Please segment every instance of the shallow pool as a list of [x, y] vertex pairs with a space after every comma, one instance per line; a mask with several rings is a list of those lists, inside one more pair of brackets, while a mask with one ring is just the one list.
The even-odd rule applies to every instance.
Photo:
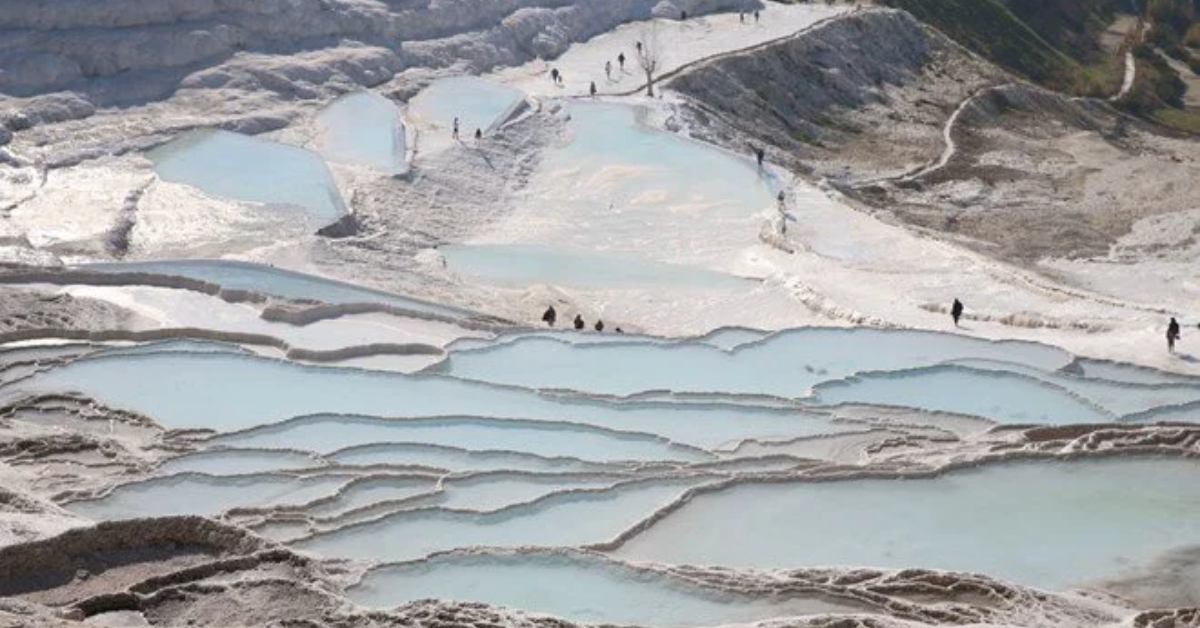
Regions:
[[317, 116], [318, 132], [317, 149], [327, 160], [372, 166], [391, 174], [401, 173], [407, 170], [405, 158], [406, 147], [405, 132], [397, 107], [388, 99], [372, 92], [363, 91], [340, 97]]
[[626, 256], [531, 245], [448, 245], [438, 249], [452, 270], [506, 287], [524, 287], [536, 284], [544, 284], [585, 289], [627, 289], [653, 287], [693, 289], [734, 289], [751, 287], [759, 282], [700, 268], [642, 260]]
[[611, 486], [629, 478], [616, 475], [538, 474], [506, 471], [445, 479], [444, 490], [432, 504], [448, 509], [479, 511], [490, 511], [517, 504], [531, 502], [551, 494], [566, 490], [595, 489]]
[[194, 514], [212, 517], [233, 508], [284, 506], [298, 506], [333, 494], [350, 480], [348, 476], [328, 475], [309, 477], [296, 477], [273, 474], [264, 474], [229, 477], [215, 477], [192, 472], [121, 485], [100, 499], [72, 502], [66, 505], [67, 509], [82, 516], [95, 519], [123, 519], [140, 517]]
[[547, 243], [570, 250], [591, 250], [643, 259], [723, 270], [732, 252], [757, 245], [762, 213], [775, 207], [775, 194], [785, 184], [767, 171], [758, 170], [751, 159], [639, 123], [640, 109], [617, 104], [571, 103], [565, 107], [570, 117], [563, 145], [546, 153], [509, 224], [512, 229], [500, 231], [509, 243]]
[[924, 567], [986, 573], [1034, 586], [1060, 588], [1117, 573], [1164, 552], [1200, 542], [1200, 461], [1179, 459], [1109, 459], [1066, 463], [1030, 462], [992, 465], [921, 480], [867, 480], [818, 483], [750, 484], [699, 496], [626, 544], [617, 554], [631, 559], [762, 568], [838, 565], [902, 568]]
[[540, 552], [444, 555], [422, 562], [381, 568], [368, 573], [361, 584], [348, 590], [348, 595], [357, 603], [377, 607], [390, 607], [425, 598], [479, 602], [542, 613], [585, 624], [653, 626], [671, 628], [749, 623], [776, 617], [841, 612], [862, 612], [864, 608], [808, 596], [750, 597], [701, 586], [675, 576], [637, 568], [590, 555]]
[[196, 260], [169, 260], [89, 264], [79, 267], [85, 270], [116, 273], [144, 273], [179, 276], [217, 284], [225, 288], [238, 289], [295, 300], [310, 300], [333, 304], [352, 303], [368, 303], [388, 305], [413, 311], [453, 317], [471, 316], [467, 311], [382, 291], [266, 265], [232, 260]]
[[573, 459], [559, 457], [547, 458], [517, 452], [485, 451], [472, 451], [457, 447], [448, 447], [424, 444], [400, 443], [373, 443], [346, 448], [328, 455], [328, 459], [339, 464], [360, 466], [379, 465], [409, 465], [456, 472], [511, 470], [543, 472], [576, 472], [602, 470], [604, 466]]
[[219, 449], [183, 455], [168, 460], [158, 467], [161, 474], [173, 474], [191, 472], [215, 475], [232, 475], [251, 474], [283, 470], [290, 470], [314, 467], [322, 464], [319, 460], [312, 456], [296, 451], [275, 451], [224, 449]]
[[499, 117], [522, 97], [521, 93], [509, 87], [473, 77], [454, 77], [435, 81], [413, 98], [408, 105], [407, 116], [426, 125], [438, 127], [449, 136], [454, 118], [459, 117], [461, 138], [465, 140], [472, 137], [475, 129], [487, 130]]
[[[224, 431], [237, 430], [317, 413], [415, 417], [494, 417], [556, 423], [577, 423], [607, 430], [652, 434], [683, 444], [707, 448], [733, 445], [746, 438], [784, 439], [810, 434], [839, 432], [848, 429], [821, 417], [794, 410], [776, 410], [714, 404], [634, 403], [625, 404], [564, 398], [435, 376], [420, 376], [309, 366], [256, 357], [215, 353], [159, 353], [80, 360], [38, 375], [28, 385], [28, 389], [50, 391], [77, 390], [116, 407], [138, 411], [169, 427], [205, 428]], [[365, 442], [359, 439], [345, 445]]]
[[208, 194], [248, 202], [303, 209], [319, 224], [333, 223], [345, 213], [345, 207], [328, 167], [316, 153], [296, 147], [224, 131], [211, 129], [188, 133], [148, 153], [158, 175], [163, 180], [193, 186]]
[[828, 405], [851, 403], [898, 406], [982, 417], [1005, 423], [1031, 423], [1056, 425], [1115, 421], [1118, 417], [1100, 406], [1065, 389], [1036, 378], [1000, 371], [981, 371], [953, 365], [945, 365], [905, 371], [873, 373], [842, 381], [819, 385], [815, 389], [814, 401]]
[[656, 509], [668, 504], [689, 488], [712, 478], [691, 479], [642, 481], [598, 492], [561, 493], [539, 501], [485, 514], [463, 513], [438, 509], [410, 511], [389, 515], [379, 520], [320, 534], [298, 544], [302, 549], [330, 556], [387, 561], [411, 560], [437, 552], [463, 547], [568, 546], [591, 544], [610, 540]]
[[780, 332], [755, 341], [751, 336], [731, 351], [701, 341], [672, 343], [638, 341], [580, 344], [538, 335], [525, 336], [475, 350], [454, 350], [439, 369], [457, 377], [537, 388], [557, 388], [618, 395], [626, 395], [651, 390], [761, 394], [795, 398], [806, 396], [813, 385], [862, 372], [912, 368], [965, 358], [989, 358], [1007, 360], [1045, 370], [1059, 369], [1073, 359], [1064, 351], [1044, 345], [1018, 342], [993, 342], [948, 334], [898, 330], [811, 328]]
[[[672, 460], [698, 462], [712, 458], [694, 450], [674, 447], [660, 438], [648, 435], [624, 434], [585, 425], [566, 425], [540, 421], [500, 420], [446, 417], [413, 419], [380, 419], [368, 417], [328, 416], [319, 415], [277, 425], [264, 426], [249, 431], [217, 437], [212, 443], [237, 448], [314, 449], [324, 454], [354, 446], [379, 443], [404, 443], [459, 447], [477, 451], [489, 450], [523, 453], [541, 457], [568, 457], [599, 462]], [[401, 464], [408, 462], [397, 457], [392, 463]]]

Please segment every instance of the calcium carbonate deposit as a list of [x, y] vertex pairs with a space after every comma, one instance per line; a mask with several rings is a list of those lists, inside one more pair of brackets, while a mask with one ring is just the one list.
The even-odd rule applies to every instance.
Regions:
[[[905, 213], [953, 196], [964, 212], [1024, 211], [1019, 192], [945, 174], [965, 159], [1004, 161], [1012, 172], [1092, 167], [1102, 128], [1122, 115], [1101, 101], [1070, 100], [1026, 86], [900, 10], [835, 2], [782, 4], [766, 0], [105, 0], [0, 1], [0, 626], [263, 626], [513, 628], [565, 626], [911, 628], [932, 626], [1169, 628], [1200, 625], [1200, 389], [1197, 241], [1166, 233], [1200, 229], [1198, 144], [1138, 123], [1103, 161], [1160, 178], [1158, 197], [1117, 196], [1097, 212], [1153, 201], [1161, 211], [1126, 215], [1128, 231], [1084, 256], [1005, 234], [948, 232]], [[1046, 142], [1024, 163], [1012, 111], [1036, 105], [1058, 125], [1093, 125]], [[1008, 90], [1009, 109], [979, 105], [987, 89]], [[1183, 326], [1172, 352], [1163, 341], [1172, 316]]]

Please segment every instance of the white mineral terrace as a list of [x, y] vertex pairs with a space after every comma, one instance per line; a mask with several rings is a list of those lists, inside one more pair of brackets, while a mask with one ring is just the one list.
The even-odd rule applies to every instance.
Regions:
[[[466, 40], [405, 45], [413, 74], [276, 105], [279, 124], [190, 123], [146, 133], [144, 145], [47, 173], [46, 189], [4, 211], [20, 242], [61, 264], [3, 270], [2, 287], [36, 292], [41, 302], [93, 308], [81, 325], [62, 317], [0, 330], [0, 427], [21, 443], [48, 441], [76, 456], [37, 473], [38, 447], [0, 449], [0, 487], [46, 509], [46, 520], [0, 507], [0, 548], [103, 522], [198, 515], [253, 532], [294, 560], [271, 575], [311, 568], [342, 605], [374, 609], [419, 608], [422, 600], [478, 602], [502, 609], [491, 626], [525, 628], [549, 616], [580, 624], [680, 628], [739, 625], [828, 616], [890, 618], [883, 628], [938, 625], [1128, 627], [1147, 605], [1126, 596], [1130, 580], [1200, 605], [1200, 371], [1189, 331], [1175, 355], [1162, 348], [1163, 312], [1111, 274], [1095, 292], [1064, 284], [862, 212], [823, 182], [703, 141], [680, 113], [686, 99], [665, 86], [645, 97], [632, 48], [652, 36], [665, 52], [660, 76], [800, 33], [852, 13], [850, 5], [765, 3], [760, 18], [716, 11], [753, 3], [592, 0], [620, 5], [598, 33], [529, 1], [485, 39], [496, 51], [512, 39], [524, 46], [470, 65], [420, 64], [452, 48], [473, 55]], [[119, 202], [102, 190], [111, 180], [144, 181], [121, 254], [76, 245], [109, 234]], [[553, 45], [525, 20], [546, 20], [563, 39], [549, 62], [525, 53]], [[970, 302], [970, 316], [956, 329], [942, 307], [958, 295]], [[0, 596], [19, 589], [0, 568]], [[363, 1], [357, 19], [370, 24], [375, 3]], [[540, 320], [551, 303], [558, 314], [551, 327]], [[602, 71], [624, 51], [626, 68]], [[10, 151], [42, 154], [20, 139]]]

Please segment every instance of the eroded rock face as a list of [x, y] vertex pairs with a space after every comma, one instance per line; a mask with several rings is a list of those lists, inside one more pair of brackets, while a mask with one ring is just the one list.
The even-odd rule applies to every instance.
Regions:
[[[608, 2], [541, 2], [537, 0], [497, 0], [484, 3], [468, 0], [374, 3], [357, 0], [216, 0], [143, 3], [124, 0], [99, 4], [71, 0], [16, 4], [0, 15], [0, 65], [7, 70], [0, 76], [0, 92], [27, 96], [69, 87], [83, 80], [165, 70], [184, 77], [197, 67], [213, 66], [243, 51], [317, 50], [352, 41], [390, 50], [379, 67], [363, 68], [358, 78], [362, 83], [382, 83], [403, 65], [448, 65], [465, 61], [485, 67], [531, 55], [555, 56], [571, 43], [604, 31], [624, 21], [655, 16], [676, 17], [683, 11], [695, 15], [716, 10], [762, 6], [754, 0], [615, 0]], [[322, 83], [320, 75], [292, 76], [297, 82]]]
[[968, 54], [949, 39], [923, 25], [906, 12], [872, 9], [818, 25], [803, 35], [699, 65], [666, 83], [700, 106], [689, 113], [706, 135], [744, 152], [746, 135], [771, 149], [771, 161], [813, 167], [820, 173], [841, 173], [843, 164], [853, 163], [856, 171], [897, 172], [937, 157], [941, 149], [941, 126], [963, 97], [1002, 78], [1001, 72]]
[[94, 329], [119, 327], [136, 322], [138, 317], [132, 313], [111, 304], [90, 299], [84, 299], [44, 291], [10, 287], [0, 287], [0, 332], [12, 332], [28, 329], [54, 328], [61, 329]]

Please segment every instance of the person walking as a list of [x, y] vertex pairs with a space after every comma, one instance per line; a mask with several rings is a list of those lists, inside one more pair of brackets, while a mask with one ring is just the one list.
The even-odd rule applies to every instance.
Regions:
[[765, 151], [760, 147], [755, 147], [754, 149], [758, 167], [760, 169], [764, 166]]
[[606, 78], [611, 81], [611, 74], [612, 66], [611, 61], [606, 61], [605, 68]]
[[459, 131], [460, 125], [458, 116], [453, 119], [452, 137], [455, 141], [459, 139]]
[[951, 314], [955, 327], [959, 327], [959, 322], [964, 310], [963, 304], [956, 298], [953, 302], [951, 309]]
[[1175, 353], [1175, 342], [1181, 338], [1180, 327], [1174, 316], [1170, 320], [1167, 330], [1167, 340], [1169, 353]]
[[595, 98], [597, 94], [597, 88], [596, 84], [593, 80], [590, 84], [590, 89], [589, 87], [590, 95], [591, 97]]
[[618, 55], [617, 59], [619, 64], [620, 69], [623, 73], [624, 70], [624, 66], [626, 58], [623, 52]]
[[552, 83], [557, 84], [559, 83], [559, 79], [560, 75], [557, 68], [552, 68], [550, 72], [550, 76], [552, 80]]
[[785, 198], [785, 191], [779, 190], [777, 197], [777, 210], [779, 214], [780, 224], [780, 234], [786, 236], [787, 226], [787, 216]]

